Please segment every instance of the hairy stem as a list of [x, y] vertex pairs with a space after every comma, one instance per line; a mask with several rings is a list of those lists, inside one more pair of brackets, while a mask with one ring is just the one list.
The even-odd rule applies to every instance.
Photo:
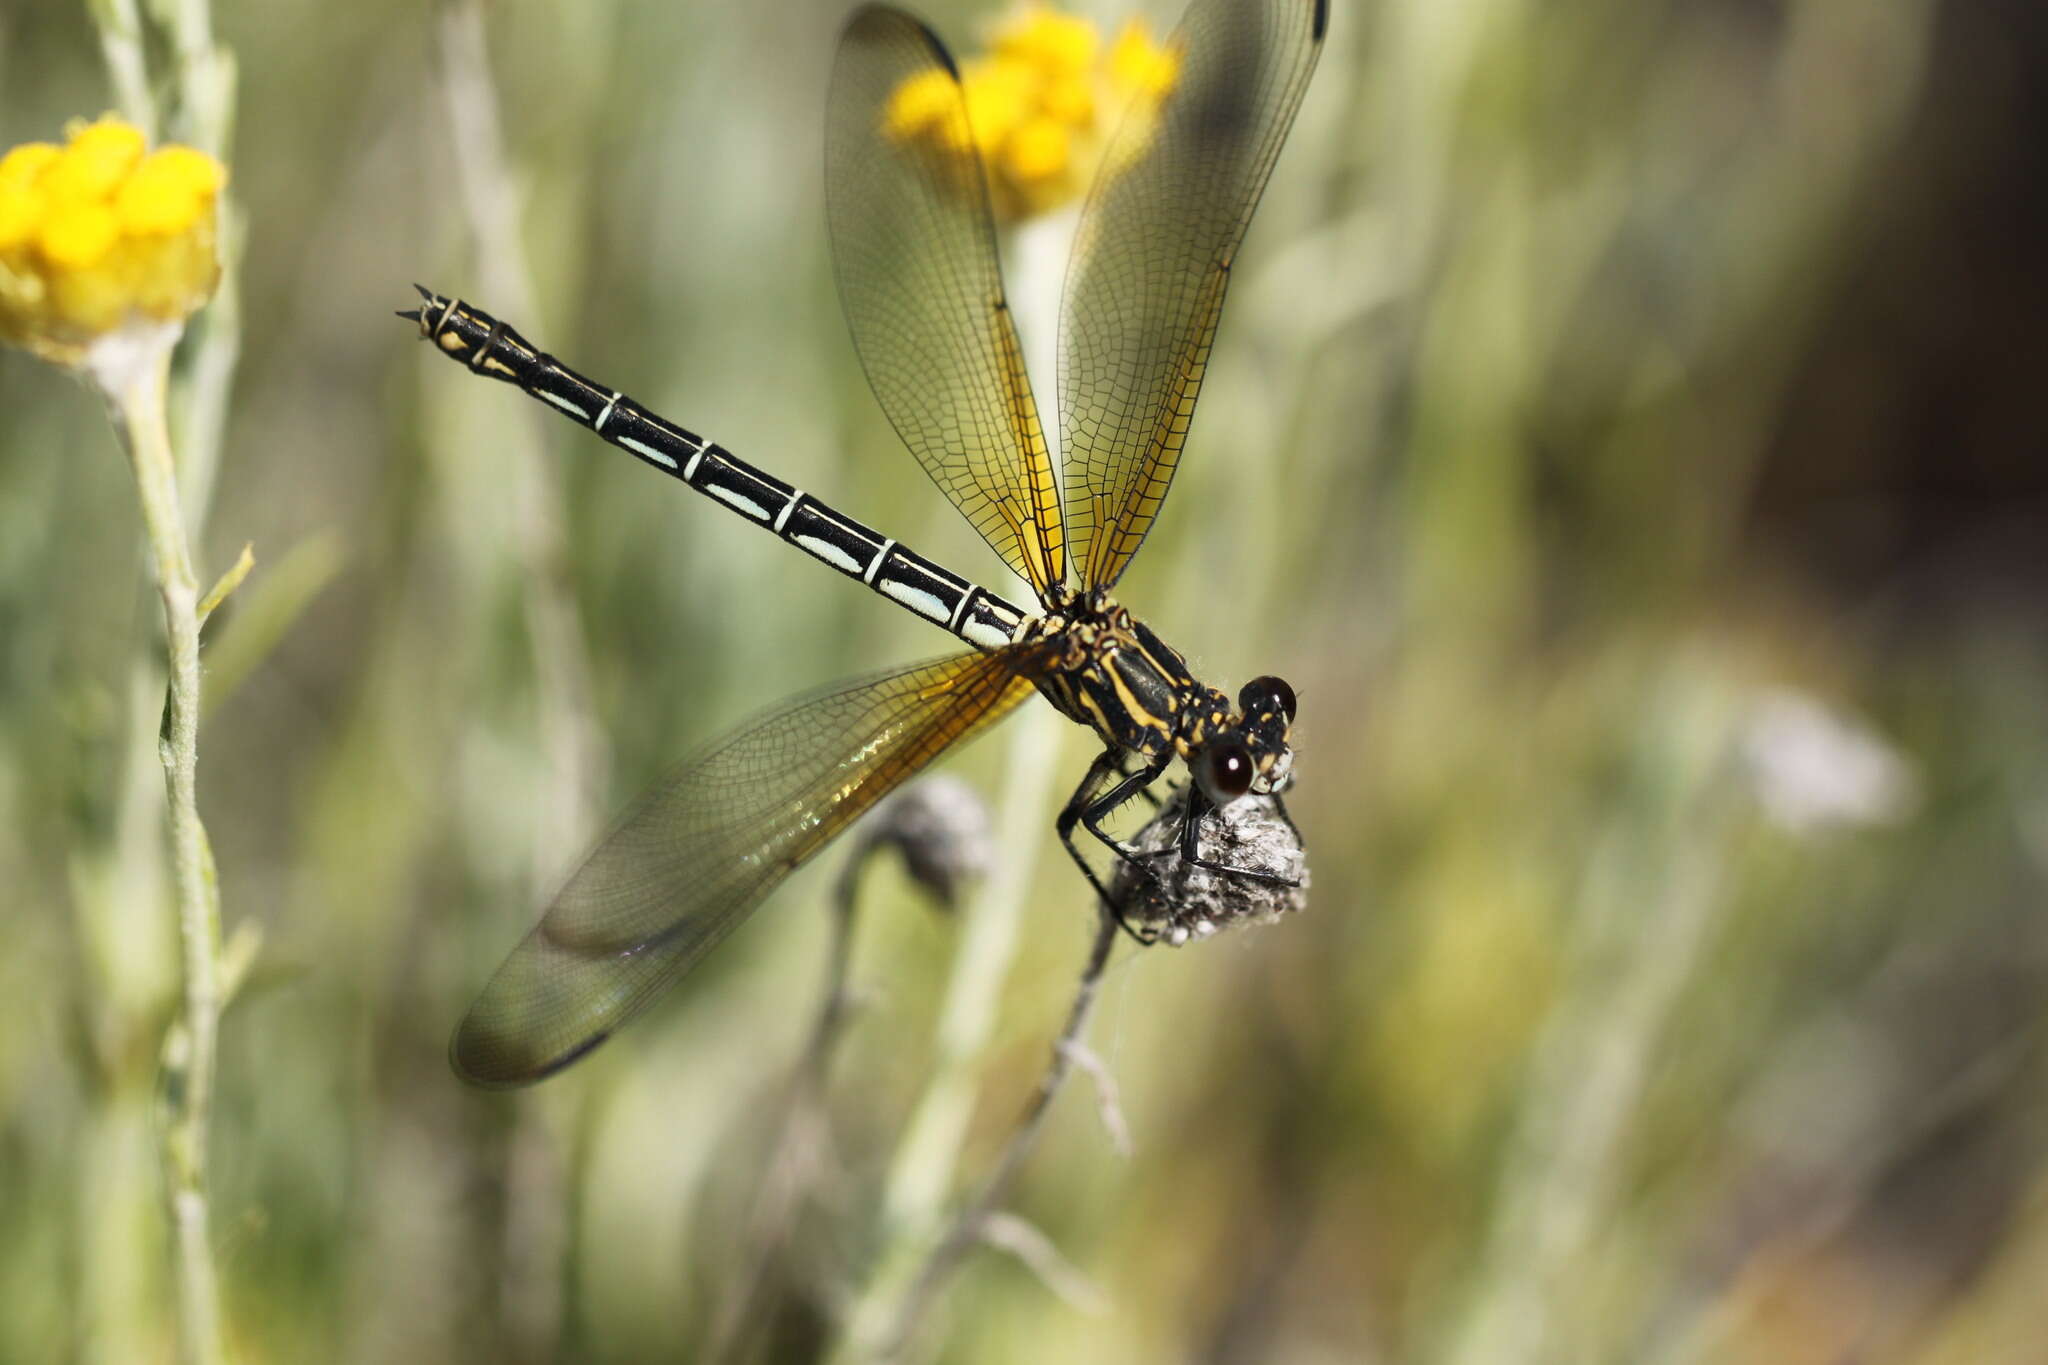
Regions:
[[[208, 307], [187, 322], [184, 363], [172, 396], [172, 418], [179, 455], [184, 514], [192, 537], [201, 536], [222, 454], [228, 402], [241, 351], [242, 319], [239, 278], [246, 231], [232, 186], [223, 186], [218, 199], [220, 278]], [[168, 73], [173, 96], [163, 132], [229, 164], [236, 114], [236, 64], [232, 53], [215, 39], [208, 0], [158, 0], [155, 12], [172, 55]]]
[[102, 55], [115, 90], [117, 105], [124, 116], [154, 142], [157, 135], [157, 106], [148, 75], [142, 20], [135, 0], [89, 0], [87, 9], [99, 33]]
[[115, 427], [134, 470], [164, 615], [169, 659], [168, 699], [159, 748], [165, 775], [183, 969], [182, 1010], [167, 1045], [165, 1156], [179, 1285], [182, 1357], [197, 1365], [223, 1360], [218, 1284], [210, 1240], [207, 1149], [221, 999], [219, 971], [220, 914], [214, 868], [196, 797], [197, 735], [201, 701], [199, 657], [199, 593], [185, 533], [164, 407], [169, 346], [150, 349], [119, 373], [100, 375]]

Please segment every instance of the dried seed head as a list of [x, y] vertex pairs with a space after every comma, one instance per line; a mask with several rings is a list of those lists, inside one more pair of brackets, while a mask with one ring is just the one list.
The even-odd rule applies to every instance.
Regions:
[[974, 788], [960, 779], [941, 775], [910, 784], [874, 814], [866, 834], [870, 846], [890, 846], [900, 850], [911, 878], [933, 895], [945, 910], [955, 909], [968, 884], [986, 875], [994, 862], [994, 847], [987, 808]]
[[1181, 835], [1189, 794], [1182, 786], [1130, 842], [1147, 855], [1145, 872], [1119, 860], [1109, 887], [1133, 927], [1156, 932], [1161, 942], [1179, 946], [1236, 925], [1268, 923], [1305, 908], [1310, 875], [1299, 833], [1272, 796], [1253, 793], [1237, 799], [1224, 809], [1210, 809], [1199, 821], [1198, 854], [1210, 867], [1187, 861], [1181, 854]]

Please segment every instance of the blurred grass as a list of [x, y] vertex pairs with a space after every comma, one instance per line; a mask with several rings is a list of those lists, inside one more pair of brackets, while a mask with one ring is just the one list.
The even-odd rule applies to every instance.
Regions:
[[[1076, 1313], [1003, 1256], [972, 1264], [932, 1337], [944, 1359], [2025, 1362], [2048, 1336], [2042, 1307], [2041, 890], [2048, 863], [2048, 654], [2033, 597], [1970, 581], [1930, 613], [1911, 576], [1821, 586], [1752, 526], [1781, 425], [1869, 239], [1924, 190], [1896, 149], [1921, 121], [1937, 9], [1911, 0], [1456, 0], [1336, 6], [1329, 48], [1247, 247], [1180, 487], [1122, 594], [1222, 686], [1276, 670], [1302, 695], [1299, 815], [1315, 862], [1313, 912], [1280, 928], [1113, 966], [1094, 1037], [1121, 1080], [1139, 1151], [1118, 1163], [1082, 1097], [1065, 1099], [1015, 1204], [1108, 1292], [1109, 1315]], [[241, 684], [210, 719], [201, 782], [231, 916], [263, 925], [264, 956], [224, 1024], [215, 1209], [234, 1336], [245, 1360], [687, 1360], [711, 1323], [778, 1067], [798, 1049], [824, 944], [823, 869], [803, 876], [648, 1022], [532, 1096], [465, 1093], [442, 1062], [447, 1028], [603, 813], [763, 698], [943, 647], [913, 620], [680, 497], [541, 410], [434, 361], [389, 314], [415, 278], [497, 307], [474, 256], [437, 69], [434, 10], [385, 2], [218, 20], [242, 72], [234, 183], [248, 214], [243, 346], [207, 547], [215, 567], [253, 539], [262, 565], [211, 648]], [[825, 257], [817, 129], [838, 6], [704, 7], [618, 2], [492, 7], [488, 37], [536, 310], [521, 329], [578, 366], [970, 573], [994, 567], [880, 422], [843, 336]], [[145, 1098], [170, 989], [158, 886], [107, 882], [132, 734], [131, 655], [149, 631], [128, 488], [91, 402], [12, 355], [0, 372], [0, 882], [8, 888], [0, 1034], [0, 1360], [164, 1360], [172, 1342]], [[841, 1183], [803, 1225], [765, 1358], [815, 1354], [830, 1294], [862, 1260], [889, 1150], [924, 1077], [953, 934], [892, 874], [874, 876], [854, 971], [876, 994], [849, 1037], [832, 1097]], [[1026, 928], [965, 1161], [979, 1170], [1036, 1077], [1088, 930], [1080, 888], [1052, 841], [1047, 809]], [[1876, 823], [1789, 827], [1762, 801], [1761, 708], [1787, 688], [1820, 701], [1897, 753], [1913, 790]], [[0, 140], [44, 136], [110, 100], [82, 14], [35, 5], [0, 15]], [[587, 705], [539, 668], [533, 593], [561, 593], [587, 673]], [[562, 706], [601, 739], [578, 778], [547, 728]], [[560, 559], [528, 554], [536, 476], [560, 525]], [[961, 48], [987, 10], [947, 3], [927, 14]], [[1001, 740], [957, 765], [994, 793]], [[1079, 731], [1062, 735], [1064, 772], [1086, 764]]]

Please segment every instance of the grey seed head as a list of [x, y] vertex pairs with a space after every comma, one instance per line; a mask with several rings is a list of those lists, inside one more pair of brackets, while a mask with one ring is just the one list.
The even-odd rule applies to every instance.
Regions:
[[972, 786], [952, 776], [935, 776], [908, 785], [876, 811], [865, 833], [870, 845], [894, 847], [901, 853], [910, 876], [947, 910], [955, 909], [968, 886], [986, 875], [994, 863], [994, 845], [988, 808]]
[[[1158, 812], [1129, 842], [1147, 855], [1148, 874], [1119, 859], [1109, 887], [1132, 925], [1156, 932], [1161, 941], [1176, 945], [1197, 942], [1230, 927], [1271, 922], [1306, 907], [1310, 873], [1300, 836], [1271, 795], [1247, 794], [1221, 810], [1211, 809], [1200, 819], [1198, 849], [1201, 858], [1222, 868], [1203, 867], [1182, 858], [1180, 839], [1189, 790], [1178, 787]], [[1285, 881], [1241, 874], [1265, 873]]]

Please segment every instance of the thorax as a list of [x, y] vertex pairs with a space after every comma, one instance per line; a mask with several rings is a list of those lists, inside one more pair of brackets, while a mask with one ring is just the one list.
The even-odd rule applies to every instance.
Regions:
[[1030, 623], [1026, 638], [1055, 641], [1060, 649], [1053, 667], [1038, 681], [1039, 690], [1064, 714], [1094, 730], [1107, 744], [1140, 754], [1156, 755], [1172, 748], [1184, 758], [1227, 714], [1226, 698], [1195, 680], [1182, 656], [1104, 592], [1097, 591]]

